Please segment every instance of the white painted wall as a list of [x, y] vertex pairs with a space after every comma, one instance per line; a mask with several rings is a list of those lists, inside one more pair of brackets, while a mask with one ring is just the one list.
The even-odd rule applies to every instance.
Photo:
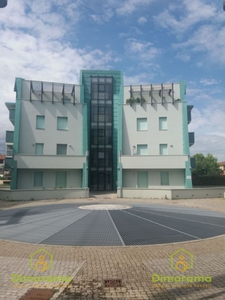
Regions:
[[56, 189], [54, 190], [51, 189], [47, 190], [0, 190], [0, 200], [37, 200], [54, 199], [52, 200], [59, 199], [71, 199], [84, 198], [88, 198], [89, 196], [89, 189]]
[[[67, 155], [82, 155], [82, 105], [80, 104], [72, 105], [74, 104], [66, 104], [58, 103], [52, 104], [51, 102], [29, 101], [23, 100], [21, 107], [21, 114], [20, 137], [19, 153], [24, 154], [35, 154], [35, 143], [44, 143], [44, 155], [56, 155], [56, 144], [64, 144], [71, 145], [71, 147], [67, 147]], [[68, 117], [68, 130], [57, 130], [57, 116], [61, 116]], [[45, 130], [36, 129], [36, 115], [45, 115]]]
[[121, 162], [123, 166], [123, 169], [136, 169], [134, 168], [143, 169], [149, 168], [154, 169], [164, 169], [165, 167], [168, 169], [184, 169], [185, 167], [185, 162], [189, 160], [187, 155], [164, 155], [160, 156], [154, 155], [150, 156], [144, 155], [132, 155], [130, 156], [121, 156]]
[[86, 157], [84, 156], [79, 156], [57, 155], [23, 155], [19, 154], [21, 155], [15, 155], [13, 159], [17, 161], [17, 168], [20, 169], [73, 169], [83, 169], [83, 165], [86, 161]]
[[[148, 173], [148, 188], [151, 189], [158, 189], [185, 188], [184, 176], [185, 176], [184, 170], [170, 170], [166, 169], [158, 170], [145, 170], [143, 169], [139, 171], [147, 171]], [[131, 187], [134, 188], [138, 188], [137, 181], [137, 176], [138, 170], [136, 169], [131, 170], [125, 169], [123, 169], [123, 188], [127, 188]], [[165, 171], [169, 172], [169, 186], [167, 186], [161, 185], [160, 171]]]
[[121, 189], [119, 187], [117, 190], [117, 197], [120, 198], [132, 198], [149, 199], [153, 198], [158, 199], [193, 199], [216, 198], [224, 198], [225, 196], [225, 187], [221, 187], [217, 188], [207, 188], [179, 189], [164, 189], [166, 190], [158, 189], [145, 189], [125, 188]]
[[[43, 187], [37, 188], [39, 187], [34, 187], [34, 172], [39, 170], [20, 169], [19, 171], [18, 169], [18, 189], [40, 189], [47, 188], [45, 189], [51, 188], [55, 188], [56, 182], [56, 171], [63, 171], [62, 169], [58, 170], [43, 170]], [[82, 170], [63, 170], [67, 172], [67, 188], [81, 188], [82, 184]]]
[[[138, 144], [148, 144], [148, 155], [159, 155], [159, 144], [168, 144], [168, 155], [183, 155], [183, 142], [182, 119], [182, 102], [178, 102], [174, 104], [170, 103], [164, 105], [158, 104], [150, 105], [152, 104], [145, 104], [142, 106], [139, 104], [131, 105], [123, 105], [123, 155], [133, 155], [133, 146], [137, 147]], [[146, 131], [137, 131], [137, 118], [147, 118], [148, 128]], [[164, 131], [159, 131], [159, 117], [167, 117], [168, 130]]]

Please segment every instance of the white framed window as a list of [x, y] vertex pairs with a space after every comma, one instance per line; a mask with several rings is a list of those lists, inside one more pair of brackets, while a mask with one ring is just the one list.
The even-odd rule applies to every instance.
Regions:
[[169, 172], [163, 171], [165, 172], [160, 172], [161, 181], [161, 185], [169, 185]]
[[148, 155], [148, 148], [147, 144], [143, 144], [141, 145], [137, 145], [137, 155]]
[[36, 129], [45, 129], [45, 116], [41, 116], [40, 115], [36, 116]]
[[57, 130], [68, 130], [68, 118], [66, 117], [57, 117]]
[[39, 172], [34, 172], [34, 186], [38, 187], [39, 186], [43, 186], [43, 172], [41, 171], [37, 171]]
[[147, 118], [137, 118], [137, 131], [143, 131], [147, 130]]
[[38, 155], [43, 155], [43, 151], [44, 145], [43, 143], [36, 143], [35, 146], [35, 154]]
[[160, 150], [159, 148], [160, 151], [160, 155], [168, 155], [168, 145], [166, 144], [160, 144], [159, 146]]
[[67, 145], [65, 144], [57, 144], [57, 155], [67, 155]]
[[167, 121], [167, 117], [159, 117], [159, 130], [164, 131], [162, 130], [167, 130], [168, 128]]

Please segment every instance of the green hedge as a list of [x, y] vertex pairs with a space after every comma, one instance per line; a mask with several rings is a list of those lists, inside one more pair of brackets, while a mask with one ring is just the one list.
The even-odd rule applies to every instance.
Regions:
[[220, 175], [214, 176], [195, 176], [193, 173], [192, 177], [192, 181], [194, 186], [225, 186], [225, 176]]

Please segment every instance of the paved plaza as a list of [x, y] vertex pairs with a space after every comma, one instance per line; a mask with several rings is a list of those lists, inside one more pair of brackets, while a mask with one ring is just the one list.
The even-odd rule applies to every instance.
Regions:
[[[71, 200], [26, 202], [19, 206], [6, 207], [5, 203], [0, 203], [5, 208], [0, 211], [0, 256], [1, 262], [0, 299], [20, 300], [31, 288], [54, 289], [53, 299], [159, 299], [225, 299], [225, 199], [185, 200], [155, 200], [109, 199], [100, 196], [100, 198]], [[41, 274], [47, 276], [65, 276], [73, 278], [71, 282], [62, 284], [21, 282], [18, 275], [36, 278], [40, 275], [40, 270], [31, 267], [31, 256], [39, 251], [52, 254], [53, 260], [52, 267]], [[163, 282], [159, 280], [165, 277], [175, 278], [177, 282]], [[112, 287], [106, 287], [104, 280], [111, 279]], [[199, 275], [205, 282], [195, 282]], [[116, 287], [114, 283], [120, 279], [121, 285]], [[174, 264], [176, 259], [182, 268]], [[120, 209], [114, 205], [124, 205]], [[184, 264], [184, 260], [187, 267], [183, 268]], [[39, 258], [35, 256], [34, 261]], [[86, 206], [84, 210], [81, 206]]]

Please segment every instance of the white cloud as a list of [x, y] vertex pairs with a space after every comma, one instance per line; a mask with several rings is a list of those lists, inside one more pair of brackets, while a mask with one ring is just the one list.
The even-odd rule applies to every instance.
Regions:
[[208, 153], [210, 153], [217, 157], [219, 161], [225, 161], [225, 134], [223, 126], [225, 118], [225, 108], [224, 103], [225, 99], [221, 100], [215, 100], [214, 98], [214, 102], [205, 103], [204, 107], [200, 109], [194, 107], [192, 111], [192, 120], [189, 126], [189, 132], [194, 131], [195, 133], [195, 143], [190, 149], [192, 155], [196, 153], [202, 153], [205, 155]]
[[97, 23], [99, 24], [103, 24], [104, 22], [111, 21], [109, 20], [113, 17], [114, 13], [112, 9], [113, 8], [107, 7], [103, 7], [100, 13], [95, 14], [91, 14], [91, 18]]
[[159, 48], [154, 47], [152, 43], [143, 41], [138, 41], [140, 40], [130, 38], [129, 40], [128, 38], [125, 46], [126, 50], [126, 53], [132, 56], [135, 56], [136, 59], [139, 59], [143, 61], [150, 61], [152, 60], [159, 55], [160, 55], [161, 51]]
[[147, 73], [139, 73], [139, 74], [131, 76], [129, 76], [126, 74], [124, 74], [124, 84], [126, 85], [130, 85], [135, 84], [133, 85], [144, 84], [150, 84], [151, 81], [153, 77], [153, 76], [152, 72], [151, 74]]
[[138, 23], [142, 25], [146, 23], [147, 22], [147, 18], [145, 17], [141, 17], [138, 19]]
[[194, 32], [192, 36], [185, 42], [174, 45], [175, 48], [190, 48], [192, 52], [205, 52], [208, 54], [212, 61], [220, 63], [225, 63], [225, 27], [220, 28], [214, 25], [204, 25], [198, 28], [198, 30]]
[[148, 5], [154, 0], [127, 0], [123, 1], [119, 1], [120, 4], [119, 4], [117, 9], [116, 10], [117, 14], [120, 15], [128, 15], [132, 13], [140, 7], [141, 6]]
[[218, 84], [218, 81], [215, 79], [211, 79], [213, 78], [209, 79], [205, 78], [206, 79], [201, 79], [200, 82], [201, 84], [205, 85], [205, 86]]
[[215, 100], [215, 98], [213, 102], [204, 103], [204, 107], [200, 109], [195, 107], [193, 108], [192, 113], [192, 121], [189, 125], [189, 130], [198, 132], [202, 134], [206, 133], [208, 134], [224, 136], [225, 138], [225, 134], [224, 129], [222, 124], [224, 123], [225, 117], [225, 111], [224, 100]]
[[182, 53], [178, 53], [175, 57], [180, 60], [185, 61], [183, 62], [188, 62], [190, 59], [190, 55], [188, 54]]
[[141, 35], [143, 34], [141, 30], [140, 30], [136, 27], [131, 27], [131, 29], [127, 32], [123, 32], [119, 33], [119, 36], [120, 38], [125, 37], [137, 35]]
[[185, 31], [189, 29], [198, 23], [204, 21], [211, 20], [217, 16], [216, 7], [212, 4], [207, 4], [201, 0], [183, 0], [181, 4], [178, 6], [181, 11], [181, 14], [178, 13], [179, 17], [173, 15], [174, 11], [174, 6], [169, 7], [168, 9], [158, 15], [154, 17], [155, 22], [160, 26], [164, 28], [169, 28], [175, 33], [180, 33]]
[[216, 157], [218, 160], [218, 162], [223, 161], [225, 161], [225, 138], [224, 136], [205, 134], [198, 134], [196, 131], [195, 136], [195, 143], [194, 145], [190, 147], [190, 151], [191, 155], [193, 155], [197, 153], [203, 153], [205, 156], [209, 153]]

